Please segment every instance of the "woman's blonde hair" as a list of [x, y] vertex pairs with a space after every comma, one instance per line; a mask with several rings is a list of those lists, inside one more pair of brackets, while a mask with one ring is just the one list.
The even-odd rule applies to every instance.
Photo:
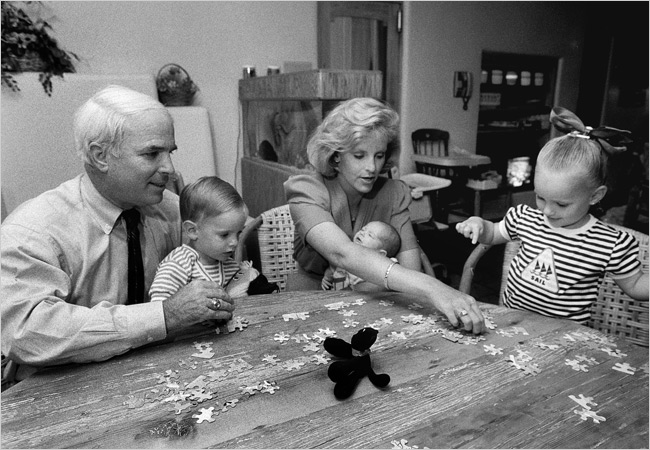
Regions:
[[365, 139], [372, 135], [376, 135], [386, 138], [387, 143], [386, 154], [386, 160], [382, 171], [386, 171], [397, 164], [399, 157], [399, 116], [387, 103], [371, 98], [354, 98], [341, 103], [333, 109], [316, 129], [309, 140], [307, 147], [308, 160], [318, 172], [327, 177], [332, 177], [336, 175], [335, 168], [337, 164], [333, 159], [336, 154], [352, 151]]

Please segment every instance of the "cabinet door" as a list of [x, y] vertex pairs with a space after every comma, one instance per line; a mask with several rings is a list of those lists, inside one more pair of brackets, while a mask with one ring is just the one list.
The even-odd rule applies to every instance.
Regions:
[[383, 74], [382, 99], [390, 103], [395, 109], [399, 110], [401, 69], [401, 2], [368, 2], [364, 1], [338, 2], [318, 1], [318, 64], [321, 69], [380, 70]]

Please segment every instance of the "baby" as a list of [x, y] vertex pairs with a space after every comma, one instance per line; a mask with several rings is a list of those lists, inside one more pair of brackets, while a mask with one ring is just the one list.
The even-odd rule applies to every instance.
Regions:
[[[395, 262], [398, 261], [394, 258], [401, 246], [401, 240], [399, 234], [395, 228], [388, 224], [380, 221], [372, 221], [356, 233], [353, 239], [354, 243], [377, 251]], [[362, 279], [341, 269], [330, 266], [325, 271], [321, 284], [323, 290], [341, 290], [349, 288], [356, 290], [364, 290], [369, 287], [375, 287], [370, 283], [366, 282]]]
[[184, 238], [187, 242], [174, 250], [160, 262], [150, 290], [151, 301], [159, 301], [167, 299], [182, 287], [195, 279], [214, 281], [224, 288], [231, 298], [246, 296], [250, 284], [260, 273], [247, 262], [240, 264], [233, 259], [234, 252], [238, 244], [239, 237], [248, 216], [248, 210], [241, 197], [234, 187], [217, 177], [212, 176], [201, 178], [183, 189], [180, 196], [180, 209]]

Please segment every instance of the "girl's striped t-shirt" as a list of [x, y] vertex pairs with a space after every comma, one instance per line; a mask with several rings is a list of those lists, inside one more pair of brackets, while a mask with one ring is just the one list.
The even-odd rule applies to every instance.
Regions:
[[504, 297], [504, 306], [528, 310], [544, 315], [571, 319], [583, 323], [589, 319], [591, 303], [596, 300], [599, 281], [607, 271], [613, 278], [626, 278], [641, 270], [638, 259], [639, 245], [635, 238], [626, 232], [615, 229], [593, 217], [580, 229], [552, 228], [541, 211], [526, 205], [519, 205], [510, 209], [499, 226], [500, 231], [508, 240], [521, 240], [521, 246], [509, 269]]

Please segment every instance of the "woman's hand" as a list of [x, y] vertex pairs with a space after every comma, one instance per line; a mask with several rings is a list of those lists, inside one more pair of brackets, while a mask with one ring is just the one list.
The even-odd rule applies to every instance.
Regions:
[[456, 327], [463, 327], [466, 331], [478, 334], [485, 332], [485, 319], [481, 312], [475, 299], [469, 295], [460, 292], [442, 283], [441, 282], [439, 287], [428, 296], [437, 310], [444, 314], [450, 323]]

